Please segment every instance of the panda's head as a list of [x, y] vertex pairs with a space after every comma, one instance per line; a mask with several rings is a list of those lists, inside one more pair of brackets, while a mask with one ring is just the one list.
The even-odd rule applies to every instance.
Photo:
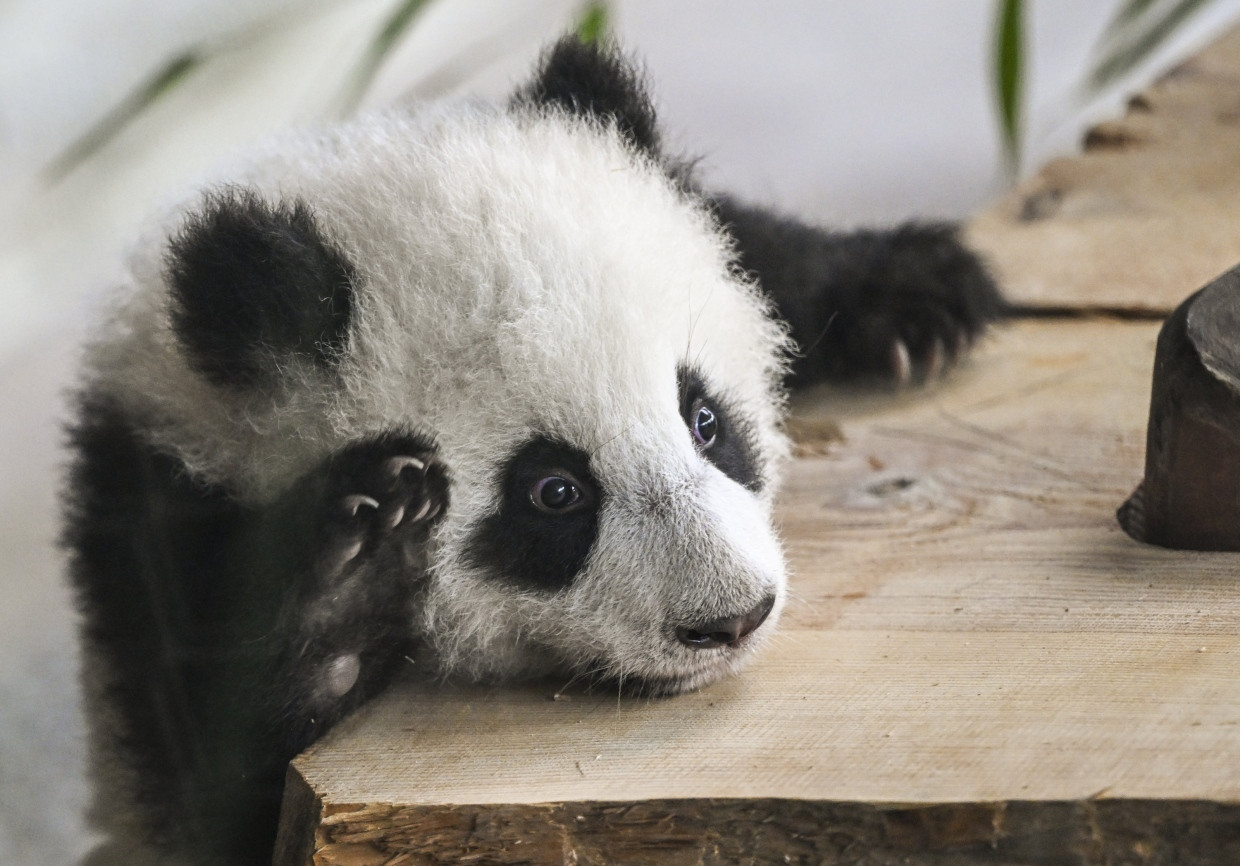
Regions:
[[433, 534], [414, 627], [441, 669], [483, 678], [559, 674], [619, 681], [654, 693], [688, 690], [735, 669], [770, 630], [785, 597], [785, 570], [770, 518], [774, 483], [786, 446], [779, 426], [786, 338], [755, 286], [735, 270], [730, 242], [676, 167], [660, 153], [653, 113], [634, 73], [612, 54], [568, 41], [557, 46], [534, 81], [503, 108], [462, 106], [384, 115], [280, 144], [179, 217], [173, 242], [135, 260], [135, 280], [142, 288], [120, 319], [124, 332], [99, 359], [151, 424], [150, 435], [200, 476], [256, 503], [276, 497], [310, 467], [352, 442], [396, 428], [433, 438], [451, 474], [451, 504]]

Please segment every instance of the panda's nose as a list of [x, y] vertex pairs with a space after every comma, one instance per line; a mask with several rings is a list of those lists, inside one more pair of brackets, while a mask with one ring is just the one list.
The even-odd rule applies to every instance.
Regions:
[[759, 604], [749, 611], [738, 616], [726, 617], [690, 626], [681, 626], [676, 629], [676, 636], [680, 642], [691, 649], [698, 650], [726, 646], [738, 646], [742, 640], [757, 629], [765, 620], [772, 610], [775, 600], [775, 595], [768, 595]]

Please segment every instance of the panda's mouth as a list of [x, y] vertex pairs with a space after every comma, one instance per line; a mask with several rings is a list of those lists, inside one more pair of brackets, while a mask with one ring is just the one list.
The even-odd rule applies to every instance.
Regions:
[[653, 665], [648, 662], [635, 669], [622, 664], [600, 660], [590, 668], [595, 672], [588, 679], [590, 691], [606, 691], [632, 697], [668, 697], [697, 690], [736, 673], [754, 656], [753, 649], [758, 641], [743, 641], [740, 645], [720, 647], [704, 652], [695, 652], [686, 660], [681, 653], [675, 653], [680, 658], [668, 658], [662, 663]]
[[[629, 676], [617, 681], [619, 691], [623, 694], [635, 697], [669, 697], [697, 690], [737, 672], [740, 659], [729, 653], [729, 657], [719, 657], [715, 664], [700, 667], [694, 671], [678, 675], [639, 675]], [[747, 657], [749, 653], [743, 653], [741, 657]]]
[[604, 693], [617, 694], [630, 698], [660, 698], [671, 697], [692, 691], [718, 679], [722, 676], [722, 672], [712, 675], [699, 674], [680, 677], [672, 676], [647, 676], [611, 674], [598, 676], [591, 680], [586, 689], [587, 693]]
[[770, 629], [761, 629], [776, 608], [777, 597], [773, 593], [765, 595], [754, 607], [738, 615], [713, 618], [687, 625], [664, 625], [661, 638], [666, 654], [657, 660], [647, 657], [634, 664], [627, 664], [621, 659], [597, 659], [590, 669], [595, 671], [593, 685], [637, 697], [671, 696], [696, 690], [738, 672], [754, 656]]
[[680, 678], [664, 677], [646, 678], [630, 677], [622, 682], [620, 692], [631, 697], [671, 697], [693, 691], [713, 681], [719, 677], [698, 675]]

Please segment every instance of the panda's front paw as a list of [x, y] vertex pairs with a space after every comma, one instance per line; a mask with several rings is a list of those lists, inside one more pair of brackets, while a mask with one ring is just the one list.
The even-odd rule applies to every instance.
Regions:
[[820, 363], [828, 379], [888, 382], [899, 386], [932, 381], [963, 359], [988, 326], [1003, 315], [1004, 303], [996, 286], [980, 259], [960, 243], [954, 226], [910, 224], [873, 239], [865, 267], [856, 272], [851, 291], [838, 294], [835, 308], [824, 312], [831, 318], [820, 345]]
[[248, 546], [249, 593], [237, 616], [247, 623], [243, 645], [234, 653], [239, 671], [225, 675], [226, 682], [261, 683], [256, 708], [280, 755], [292, 756], [309, 745], [351, 709], [373, 696], [387, 683], [411, 649], [415, 596], [426, 575], [429, 532], [448, 507], [448, 477], [431, 441], [403, 432], [389, 432], [349, 445], [299, 481], [266, 512]]
[[326, 543], [319, 567], [322, 578], [335, 580], [394, 545], [407, 567], [415, 567], [428, 531], [447, 506], [448, 484], [446, 471], [429, 443], [412, 435], [387, 434], [353, 446], [334, 457], [330, 463], [326, 507]]

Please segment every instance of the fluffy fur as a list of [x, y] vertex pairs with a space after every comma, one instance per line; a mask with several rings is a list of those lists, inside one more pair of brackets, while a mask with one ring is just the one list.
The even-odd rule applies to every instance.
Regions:
[[1001, 306], [983, 269], [942, 226], [839, 237], [697, 191], [685, 163], [661, 154], [654, 115], [637, 75], [612, 51], [563, 40], [508, 106], [455, 105], [382, 114], [282, 140], [169, 215], [134, 256], [126, 297], [89, 354], [73, 441], [79, 455], [68, 485], [68, 542], [84, 618], [87, 691], [100, 789], [99, 820], [110, 835], [98, 863], [174, 855], [181, 862], [259, 863], [268, 858], [286, 760], [381, 687], [406, 652], [444, 675], [497, 679], [549, 675], [602, 680], [657, 694], [695, 689], [740, 667], [769, 633], [784, 601], [786, 574], [770, 511], [786, 443], [780, 428], [784, 379], [794, 356], [797, 381], [876, 375], [903, 380], [932, 374], [953, 360]]

